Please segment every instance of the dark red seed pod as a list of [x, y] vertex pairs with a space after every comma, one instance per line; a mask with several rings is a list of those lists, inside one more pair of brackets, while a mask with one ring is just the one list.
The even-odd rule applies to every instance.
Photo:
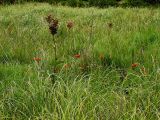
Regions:
[[69, 29], [73, 28], [74, 24], [72, 21], [68, 21], [70, 22], [67, 22], [67, 28]]
[[52, 25], [50, 25], [49, 28], [52, 35], [58, 34], [57, 33], [58, 28]]

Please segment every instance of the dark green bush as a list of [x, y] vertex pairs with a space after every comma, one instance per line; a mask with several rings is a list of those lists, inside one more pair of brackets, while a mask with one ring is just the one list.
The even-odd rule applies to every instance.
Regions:
[[143, 5], [147, 5], [152, 4], [150, 5], [155, 5], [160, 3], [160, 0], [126, 0], [126, 2], [128, 5], [137, 6]]
[[82, 6], [83, 2], [82, 0], [67, 0], [67, 4], [70, 6], [74, 6], [72, 7], [78, 6]]
[[78, 6], [78, 7], [87, 6], [96, 6], [100, 7], [113, 6], [118, 5], [118, 2], [121, 1], [129, 6], [136, 6], [147, 5], [151, 4], [155, 5], [159, 3], [160, 3], [160, 0], [0, 0], [0, 4], [13, 4], [17, 3], [30, 2], [47, 2], [53, 4], [58, 4], [67, 5], [75, 7]]
[[117, 4], [117, 0], [89, 0], [89, 5], [94, 6], [104, 7], [107, 6], [112, 6]]
[[129, 5], [134, 6], [138, 6], [146, 4], [145, 0], [126, 0], [126, 3]]
[[0, 4], [1, 3], [2, 3], [5, 4], [3, 3], [9, 4], [13, 4], [17, 1], [13, 0], [1, 0]]
[[155, 4], [160, 3], [160, 0], [144, 0], [148, 3], [151, 4]]
[[[0, 3], [3, 4], [12, 4], [21, 3], [25, 1], [23, 0], [0, 0]], [[28, 0], [25, 0], [26, 1]]]

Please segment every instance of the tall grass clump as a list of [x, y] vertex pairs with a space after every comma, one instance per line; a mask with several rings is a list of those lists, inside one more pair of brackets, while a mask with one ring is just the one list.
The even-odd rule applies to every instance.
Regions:
[[[1, 80], [1, 89], [0, 100], [1, 104], [0, 108], [1, 114], [0, 118], [3, 119], [57, 119], [55, 120], [62, 119], [66, 120], [69, 119], [79, 119], [77, 120], [86, 119], [112, 119], [110, 120], [119, 119], [158, 119], [159, 114], [158, 113], [159, 99], [160, 95], [158, 92], [160, 84], [158, 83], [159, 74], [153, 72], [153, 75], [144, 77], [144, 76], [134, 74], [136, 73], [129, 72], [126, 79], [122, 82], [118, 82], [117, 75], [114, 70], [98, 71], [93, 72], [89, 77], [85, 76], [76, 76], [75, 78], [71, 78], [63, 75], [62, 73], [58, 75], [58, 78], [54, 85], [51, 82], [49, 77], [40, 76], [39, 72], [35, 72], [33, 68], [28, 66], [13, 65], [7, 64], [9, 65], [1, 65], [0, 74], [3, 81]], [[113, 74], [117, 76], [113, 77]]]

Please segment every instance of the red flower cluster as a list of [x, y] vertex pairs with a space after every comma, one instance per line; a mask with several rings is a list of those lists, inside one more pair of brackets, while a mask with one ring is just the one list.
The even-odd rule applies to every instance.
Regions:
[[135, 68], [139, 66], [139, 64], [138, 63], [134, 63], [130, 66], [133, 68]]
[[74, 58], [80, 58], [82, 56], [80, 54], [76, 54], [75, 53]]
[[41, 58], [35, 57], [32, 59], [37, 62], [40, 62], [41, 60]]

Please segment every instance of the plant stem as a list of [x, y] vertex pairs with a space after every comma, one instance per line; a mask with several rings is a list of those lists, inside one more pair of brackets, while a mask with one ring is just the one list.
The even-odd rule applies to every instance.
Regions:
[[55, 38], [53, 35], [53, 45], [54, 53], [55, 57], [54, 55], [55, 62], [57, 59], [57, 48]]

